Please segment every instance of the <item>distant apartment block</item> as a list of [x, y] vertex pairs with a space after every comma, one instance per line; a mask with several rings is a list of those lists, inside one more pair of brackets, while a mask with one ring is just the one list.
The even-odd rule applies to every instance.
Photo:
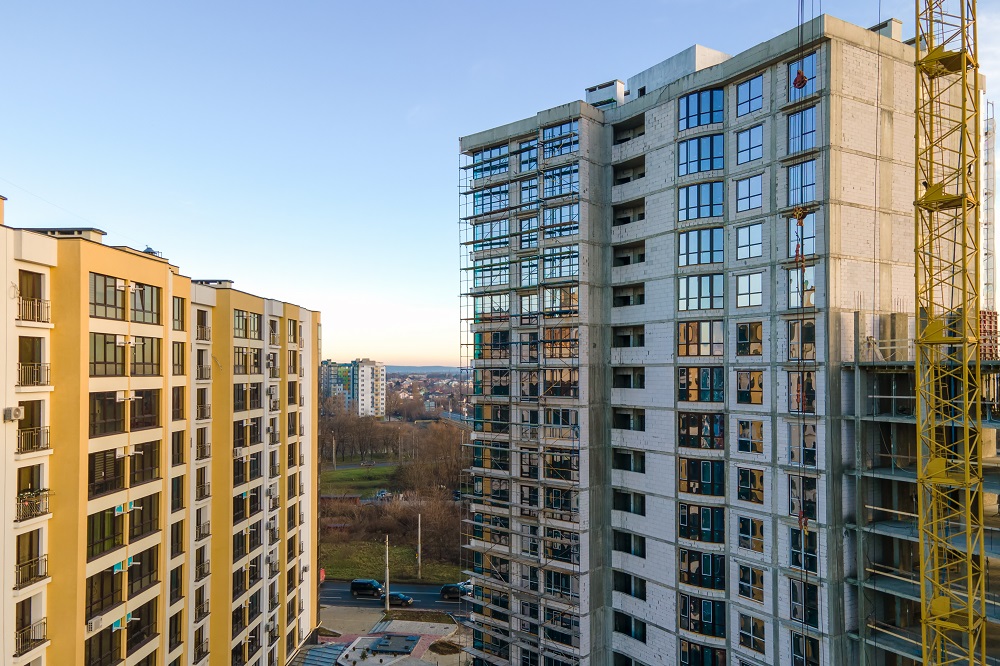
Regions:
[[1, 662], [18, 666], [53, 664], [156, 666], [289, 664], [316, 627], [318, 609], [316, 521], [316, 378], [320, 341], [319, 314], [291, 304], [240, 292], [228, 281], [193, 281], [157, 254], [103, 244], [103, 232], [95, 229], [15, 229], [4, 225], [0, 207], [0, 260], [10, 286], [4, 328], [8, 371], [2, 384], [6, 465], [4, 625], [0, 629]]
[[369, 417], [384, 418], [386, 411], [386, 369], [383, 363], [366, 359], [358, 359], [351, 362], [350, 366], [351, 390], [350, 394], [351, 408], [354, 413], [362, 417]]

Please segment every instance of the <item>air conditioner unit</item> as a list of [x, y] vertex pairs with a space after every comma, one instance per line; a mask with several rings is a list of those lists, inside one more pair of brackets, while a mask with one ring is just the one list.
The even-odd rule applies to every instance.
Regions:
[[304, 564], [301, 569], [303, 573], [304, 572], [308, 572], [309, 568], [309, 566], [308, 564]]
[[243, 419], [242, 425], [245, 427], [249, 427], [251, 424], [251, 419], [247, 418], [249, 419]]
[[268, 554], [265, 558], [265, 563], [269, 565], [273, 563], [274, 561], [272, 554]]
[[270, 396], [275, 396], [277, 393], [277, 386], [273, 385], [267, 387], [267, 395]]
[[269, 621], [265, 624], [265, 628], [267, 632], [271, 632], [274, 631], [275, 627], [275, 622], [273, 621]]
[[24, 407], [20, 406], [10, 407], [4, 408], [4, 421], [10, 422], [11, 421], [15, 421], [23, 419], [25, 415]]
[[271, 434], [275, 431], [274, 430], [271, 426], [267, 426], [265, 430], [266, 430], [266, 434]]
[[266, 362], [266, 368], [270, 369], [274, 367], [274, 362], [272, 359], [268, 358]]
[[115, 286], [116, 290], [120, 291], [124, 291], [126, 288], [126, 284], [124, 279], [116, 279]]
[[87, 632], [93, 632], [99, 630], [103, 625], [103, 616], [99, 616], [87, 621]]
[[243, 453], [242, 448], [243, 447], [234, 447], [233, 452], [233, 458], [236, 459], [241, 458]]
[[125, 347], [128, 343], [128, 336], [119, 334], [120, 335], [116, 335], [116, 346], [121, 347]]
[[126, 447], [121, 447], [123, 448], [116, 448], [115, 451], [116, 458], [120, 459], [126, 457]]
[[276, 529], [277, 525], [277, 522], [275, 518], [270, 518], [267, 523], [267, 528], [270, 530]]
[[267, 487], [265, 492], [267, 497], [273, 497], [275, 494], [275, 488], [272, 486], [268, 486], [270, 487]]
[[299, 429], [299, 435], [302, 436], [305, 434], [305, 430], [304, 426], [300, 426]]
[[115, 396], [116, 402], [123, 402], [127, 400], [126, 393], [126, 391], [123, 391], [119, 390], [121, 391], [116, 391], [116, 395]]
[[304, 494], [305, 492], [305, 484], [301, 482], [300, 481], [299, 488], [299, 494]]

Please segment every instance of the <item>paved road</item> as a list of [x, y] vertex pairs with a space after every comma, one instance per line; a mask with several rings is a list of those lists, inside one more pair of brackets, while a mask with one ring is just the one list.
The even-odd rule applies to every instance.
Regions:
[[[469, 605], [466, 600], [440, 599], [440, 585], [392, 584], [390, 580], [390, 591], [403, 593], [414, 598], [414, 604], [408, 608], [415, 610], [432, 610], [455, 614], [469, 614]], [[350, 592], [350, 582], [330, 582], [323, 583], [320, 592], [320, 602], [326, 605], [348, 607], [360, 607], [379, 608], [384, 603], [379, 599], [375, 599], [371, 597], [353, 597]]]

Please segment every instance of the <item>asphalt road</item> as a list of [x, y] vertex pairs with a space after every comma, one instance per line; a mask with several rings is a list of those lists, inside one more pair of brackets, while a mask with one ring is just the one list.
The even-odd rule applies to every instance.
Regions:
[[[431, 610], [454, 614], [466, 615], [470, 611], [467, 600], [440, 599], [440, 585], [392, 584], [390, 579], [390, 591], [403, 593], [414, 598], [414, 603], [407, 609], [420, 610]], [[322, 584], [320, 592], [320, 600], [322, 604], [332, 606], [370, 608], [381, 608], [384, 602], [376, 598], [360, 596], [356, 598], [351, 595], [349, 582], [330, 581]]]

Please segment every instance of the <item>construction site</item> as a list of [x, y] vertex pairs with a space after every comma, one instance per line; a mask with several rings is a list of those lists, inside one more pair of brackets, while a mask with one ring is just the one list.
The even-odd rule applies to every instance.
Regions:
[[915, 26], [890, 17], [866, 28], [800, 7], [793, 29], [732, 56], [697, 44], [629, 78], [592, 86], [580, 100], [460, 139], [463, 364], [468, 373], [472, 462], [464, 483], [463, 566], [473, 585], [471, 665], [545, 666], [682, 664], [686, 666], [1000, 664], [1000, 453], [1000, 369], [995, 288], [995, 125], [979, 69], [975, 0], [917, 0]]

